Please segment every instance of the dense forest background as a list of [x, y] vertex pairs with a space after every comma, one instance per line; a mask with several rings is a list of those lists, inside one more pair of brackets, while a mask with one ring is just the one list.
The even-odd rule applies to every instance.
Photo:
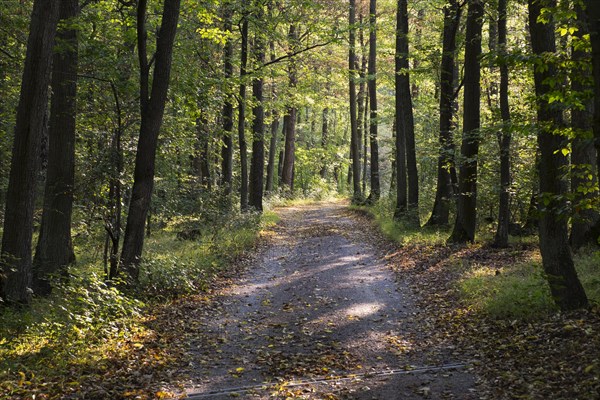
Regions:
[[2, 2], [0, 13], [0, 196], [2, 229], [2, 266], [0, 296], [4, 309], [11, 335], [24, 331], [35, 313], [19, 307], [46, 307], [48, 299], [57, 305], [53, 312], [86, 319], [73, 309], [101, 308], [114, 319], [135, 312], [139, 300], [174, 297], [206, 287], [206, 280], [252, 243], [262, 224], [275, 218], [267, 207], [294, 198], [350, 197], [355, 205], [366, 206], [399, 229], [434, 231], [450, 243], [486, 242], [501, 248], [539, 238], [543, 273], [555, 305], [563, 310], [586, 308], [597, 293], [583, 290], [572, 255], [581, 251], [593, 259], [600, 232], [597, 182], [600, 127], [600, 65], [599, 6], [593, 1], [569, 0], [417, 0], [413, 1], [263, 0], [154, 1], [140, 0], [10, 0]]

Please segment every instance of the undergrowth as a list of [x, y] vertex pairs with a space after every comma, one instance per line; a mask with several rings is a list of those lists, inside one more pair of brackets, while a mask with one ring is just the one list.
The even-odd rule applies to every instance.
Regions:
[[[139, 287], [133, 292], [124, 292], [118, 282], [105, 282], [100, 247], [101, 240], [99, 235], [76, 236], [75, 240], [78, 262], [70, 271], [69, 282], [57, 282], [52, 294], [46, 298], [34, 298], [31, 305], [20, 309], [0, 307], [0, 398], [52, 398], [52, 393], [65, 393], [77, 386], [88, 369], [104, 371], [108, 353], [114, 356], [122, 352], [135, 351], [150, 333], [145, 322], [152, 307], [173, 298], [204, 291], [209, 288], [215, 277], [243, 252], [255, 244], [262, 228], [277, 222], [277, 215], [268, 211], [262, 215], [249, 213], [216, 216], [216, 221], [207, 221], [203, 218], [172, 218], [165, 227], [152, 233], [145, 243], [144, 261], [141, 266]], [[192, 240], [178, 238], [178, 232], [193, 228], [197, 234]]]
[[[531, 320], [557, 311], [550, 294], [549, 288], [545, 278], [537, 245], [538, 241], [537, 236], [511, 237], [509, 249], [495, 249], [488, 246], [493, 237], [493, 229], [486, 225], [478, 231], [478, 242], [467, 247], [472, 251], [464, 251], [465, 247], [457, 246], [448, 247], [445, 243], [451, 232], [451, 227], [429, 228], [419, 228], [393, 219], [394, 204], [386, 198], [373, 206], [352, 206], [359, 212], [368, 214], [386, 237], [401, 246], [410, 246], [423, 249], [435, 258], [436, 250], [439, 254], [450, 249], [450, 255], [444, 255], [439, 262], [446, 263], [444, 268], [452, 268], [460, 274], [455, 285], [465, 308], [495, 319], [514, 319]], [[574, 258], [579, 277], [592, 304], [598, 304], [600, 300], [600, 269], [596, 268], [600, 260], [600, 252], [595, 248], [586, 248], [579, 251]]]

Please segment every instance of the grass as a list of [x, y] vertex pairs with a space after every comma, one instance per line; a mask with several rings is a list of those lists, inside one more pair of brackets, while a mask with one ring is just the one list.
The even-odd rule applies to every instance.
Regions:
[[[537, 249], [538, 236], [510, 237], [510, 249], [494, 249], [485, 245], [493, 239], [493, 229], [486, 225], [478, 233], [478, 242], [470, 247], [472, 251], [466, 251], [462, 248], [452, 248], [452, 254], [438, 262], [447, 264], [443, 266], [460, 272], [459, 277], [454, 283], [464, 307], [495, 319], [514, 319], [531, 320], [558, 311], [552, 300], [549, 288], [543, 272], [541, 258]], [[383, 198], [377, 205], [369, 207], [359, 206], [353, 208], [371, 216], [378, 227], [388, 238], [402, 246], [411, 246], [424, 249], [431, 254], [431, 248], [446, 249], [446, 241], [450, 234], [450, 227], [435, 229], [410, 226], [393, 220], [393, 204]], [[597, 267], [600, 261], [600, 253], [594, 248], [586, 248], [579, 251], [574, 258], [579, 277], [592, 304], [600, 304], [600, 271]], [[479, 261], [482, 257], [488, 261]]]
[[[20, 309], [8, 308], [0, 309], [0, 398], [30, 398], [37, 393], [67, 393], [70, 389], [69, 382], [75, 385], [87, 369], [102, 370], [108, 358], [136, 351], [135, 343], [141, 343], [152, 334], [145, 323], [153, 306], [174, 298], [206, 290], [220, 272], [226, 270], [233, 260], [256, 243], [261, 230], [276, 223], [279, 219], [275, 213], [267, 211], [262, 215], [246, 214], [215, 221], [209, 228], [201, 221], [188, 218], [173, 219], [164, 229], [154, 232], [145, 242], [144, 262], [141, 267], [140, 288], [136, 293], [123, 293], [116, 285], [104, 283], [101, 251], [101, 236], [92, 234], [75, 238], [78, 263], [71, 271], [72, 277], [68, 283], [58, 285], [48, 298], [35, 298], [29, 307]], [[188, 226], [200, 226], [202, 233], [198, 240], [178, 240], [175, 233]], [[161, 357], [153, 356], [156, 363]]]

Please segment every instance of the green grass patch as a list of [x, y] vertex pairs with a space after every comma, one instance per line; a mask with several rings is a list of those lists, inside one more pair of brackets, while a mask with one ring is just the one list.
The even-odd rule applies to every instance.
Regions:
[[534, 262], [488, 267], [476, 267], [466, 273], [459, 283], [463, 300], [468, 307], [484, 313], [492, 318], [505, 319], [532, 319], [556, 311], [550, 295], [550, 291], [539, 264]]
[[370, 216], [383, 234], [389, 239], [401, 245], [407, 245], [411, 244], [420, 245], [430, 245], [443, 244], [450, 235], [450, 227], [420, 228], [402, 221], [397, 221], [393, 219], [395, 203], [389, 198], [383, 198], [373, 206], [359, 206], [353, 205], [349, 208]]

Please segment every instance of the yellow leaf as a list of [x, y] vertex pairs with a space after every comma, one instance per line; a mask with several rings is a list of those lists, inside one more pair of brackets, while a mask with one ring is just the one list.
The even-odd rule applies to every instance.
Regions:
[[239, 373], [240, 373], [244, 371], [246, 369], [243, 367], [239, 367], [234, 370]]
[[596, 367], [595, 364], [591, 364], [587, 366], [586, 366], [584, 370], [585, 373], [589, 373]]

